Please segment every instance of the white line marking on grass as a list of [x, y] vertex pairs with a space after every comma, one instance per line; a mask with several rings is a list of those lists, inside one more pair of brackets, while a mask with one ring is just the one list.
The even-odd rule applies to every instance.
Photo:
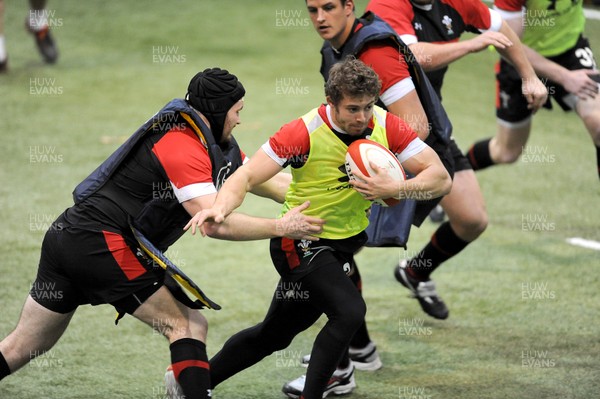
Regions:
[[592, 9], [588, 9], [584, 8], [584, 13], [585, 17], [589, 19], [600, 20], [600, 11]]
[[572, 237], [574, 238], [569, 238], [565, 240], [569, 243], [569, 244], [595, 250], [600, 251], [600, 242], [585, 239], [577, 237]]

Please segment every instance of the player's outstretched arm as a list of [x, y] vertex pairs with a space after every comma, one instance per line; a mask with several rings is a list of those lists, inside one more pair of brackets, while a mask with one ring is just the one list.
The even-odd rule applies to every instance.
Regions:
[[[537, 75], [551, 80], [561, 85], [569, 92], [583, 99], [588, 98], [594, 98], [598, 93], [598, 84], [589, 77], [593, 75], [600, 73], [598, 70], [583, 69], [577, 70], [570, 70], [546, 58], [534, 50], [523, 44], [524, 51], [527, 58]], [[505, 21], [518, 37], [522, 37], [524, 29], [523, 17], [506, 19]]]
[[282, 219], [272, 219], [258, 218], [238, 213], [232, 213], [243, 201], [247, 192], [262, 184], [280, 172], [282, 168], [260, 149], [249, 161], [228, 178], [219, 191], [213, 204], [197, 209], [193, 213], [191, 203], [183, 206], [194, 216], [183, 229], [187, 230], [191, 228], [193, 235], [199, 227], [203, 236], [208, 235], [215, 238], [231, 240], [252, 240], [270, 238], [280, 236], [313, 240], [317, 239], [314, 235], [321, 232], [324, 221], [320, 219], [303, 215], [301, 211], [308, 207], [310, 203], [306, 203], [294, 210], [289, 212]]
[[586, 69], [570, 70], [546, 58], [529, 47], [525, 47], [526, 54], [538, 75], [549, 79], [563, 86], [568, 92], [577, 96], [582, 99], [589, 98], [595, 98], [598, 93], [598, 83], [593, 80], [589, 75], [596, 75], [600, 74], [599, 70]]
[[442, 68], [447, 66], [453, 62], [471, 53], [482, 51], [491, 45], [499, 49], [505, 49], [510, 47], [514, 44], [506, 35], [500, 32], [487, 31], [471, 39], [450, 43], [439, 44], [426, 42], [417, 42], [409, 45], [412, 52], [425, 71], [430, 71]]
[[198, 229], [203, 236], [233, 241], [242, 241], [264, 239], [276, 237], [285, 237], [297, 240], [303, 240], [318, 241], [317, 235], [322, 232], [324, 220], [302, 214], [310, 205], [309, 200], [299, 206], [291, 209], [282, 218], [275, 219], [260, 218], [234, 212], [225, 218], [220, 224], [213, 221], [217, 215], [211, 207], [195, 214], [184, 228], [186, 230], [191, 229], [193, 235]]
[[535, 112], [544, 105], [547, 99], [548, 92], [544, 84], [540, 81], [532, 64], [528, 58], [525, 47], [521, 42], [518, 35], [505, 20], [503, 22], [500, 31], [503, 34], [513, 43], [513, 46], [503, 48], [497, 48], [497, 51], [509, 62], [514, 66], [522, 80], [522, 92], [528, 102], [528, 107]]

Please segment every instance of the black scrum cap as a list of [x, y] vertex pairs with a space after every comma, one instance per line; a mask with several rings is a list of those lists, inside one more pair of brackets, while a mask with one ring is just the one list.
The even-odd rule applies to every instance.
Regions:
[[211, 126], [211, 130], [217, 142], [220, 142], [223, 130], [226, 115], [230, 108], [245, 95], [245, 89], [235, 75], [231, 74], [226, 70], [218, 68], [210, 68], [196, 74], [191, 80], [189, 84], [186, 98], [190, 105], [202, 113], [208, 120]]

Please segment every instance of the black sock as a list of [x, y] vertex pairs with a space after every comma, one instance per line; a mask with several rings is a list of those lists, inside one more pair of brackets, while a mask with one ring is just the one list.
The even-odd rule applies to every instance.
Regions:
[[181, 387], [186, 398], [198, 398], [207, 399], [211, 397], [211, 391], [209, 367], [205, 344], [198, 340], [190, 338], [183, 338], [172, 343], [170, 346], [172, 366], [175, 376]]
[[489, 148], [490, 138], [477, 142], [471, 146], [467, 154], [467, 157], [474, 170], [478, 170], [486, 168], [490, 166], [494, 165], [490, 152]]
[[9, 367], [2, 353], [0, 351], [0, 380], [1, 380], [5, 377], [11, 374], [10, 368]]
[[600, 146], [596, 146], [596, 150], [597, 164], [597, 168], [599, 179], [600, 177]]
[[436, 231], [433, 235], [429, 243], [414, 257], [408, 261], [408, 272], [414, 277], [420, 280], [424, 281], [428, 280], [431, 273], [445, 261], [462, 251], [469, 243], [458, 237], [452, 229], [449, 222], [444, 222]]

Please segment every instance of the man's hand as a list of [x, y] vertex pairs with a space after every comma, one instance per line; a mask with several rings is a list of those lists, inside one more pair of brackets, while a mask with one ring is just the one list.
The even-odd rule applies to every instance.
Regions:
[[370, 162], [370, 166], [375, 172], [374, 176], [368, 177], [357, 170], [352, 170], [352, 174], [357, 178], [355, 180], [351, 180], [350, 183], [356, 191], [360, 193], [368, 200], [385, 199], [399, 196], [399, 183], [390, 176], [386, 169], [378, 166], [372, 162]]
[[214, 208], [208, 208], [196, 213], [188, 223], [183, 228], [187, 231], [191, 226], [191, 231], [192, 235], [196, 235], [196, 229], [198, 229], [202, 235], [202, 236], [206, 236], [206, 231], [203, 225], [206, 221], [211, 221], [215, 223], [222, 223], [225, 218], [222, 212], [219, 211]]
[[560, 82], [567, 91], [582, 99], [590, 98], [591, 99], [595, 98], [598, 93], [598, 88], [599, 84], [590, 77], [590, 75], [596, 75], [600, 74], [600, 71], [596, 70], [582, 69], [577, 70], [571, 70], [566, 73], [562, 82]]
[[319, 218], [304, 215], [302, 212], [310, 206], [310, 202], [308, 200], [302, 204], [289, 210], [284, 216], [279, 219], [275, 219], [277, 235], [297, 240], [303, 240], [318, 241], [318, 237], [314, 235], [321, 233], [323, 229], [324, 220]]
[[537, 76], [533, 78], [522, 79], [522, 92], [528, 103], [528, 108], [535, 112], [543, 106], [547, 99], [548, 91], [544, 84], [543, 84]]
[[466, 41], [465, 42], [469, 44], [469, 51], [472, 53], [481, 51], [485, 49], [491, 45], [498, 49], [505, 49], [509, 47], [513, 46], [512, 41], [506, 36], [502, 33], [493, 31], [487, 31], [480, 34], [473, 38]]

